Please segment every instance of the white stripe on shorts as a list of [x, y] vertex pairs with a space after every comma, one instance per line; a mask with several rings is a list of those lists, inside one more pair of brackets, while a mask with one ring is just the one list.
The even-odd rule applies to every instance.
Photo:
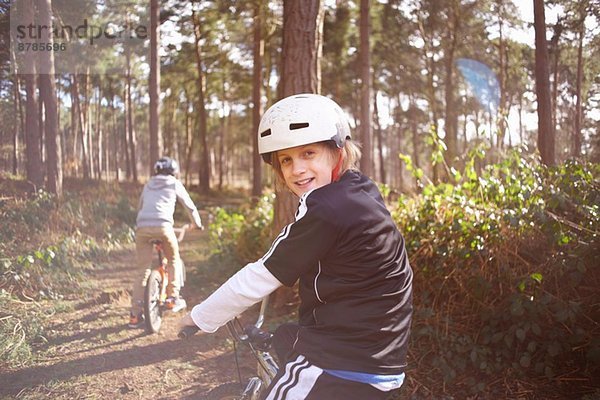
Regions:
[[319, 376], [323, 373], [322, 369], [310, 364], [304, 357], [300, 355], [293, 361], [287, 363], [284, 375], [278, 381], [273, 387], [266, 400], [303, 400], [314, 386]]

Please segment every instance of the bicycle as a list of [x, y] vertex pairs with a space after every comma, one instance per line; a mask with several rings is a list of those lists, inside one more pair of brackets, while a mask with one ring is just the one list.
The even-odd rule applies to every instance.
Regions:
[[[152, 268], [145, 282], [143, 313], [144, 311], [145, 331], [148, 333], [157, 333], [160, 329], [162, 322], [162, 316], [165, 311], [169, 311], [166, 306], [167, 294], [166, 289], [169, 282], [169, 278], [167, 270], [167, 260], [163, 253], [162, 241], [157, 239], [151, 241], [158, 260], [157, 265]], [[181, 242], [185, 236], [185, 232], [189, 229], [189, 223], [179, 228], [174, 228], [175, 233], [178, 234], [177, 241]], [[183, 288], [186, 276], [184, 263], [181, 259], [181, 275], [179, 280]]]
[[[238, 378], [238, 382], [229, 382], [221, 384], [200, 397], [199, 400], [258, 400], [267, 395], [266, 391], [279, 370], [279, 366], [270, 353], [273, 334], [260, 329], [264, 322], [269, 296], [266, 296], [262, 301], [257, 321], [243, 328], [238, 316], [230, 321], [226, 325], [232, 337]], [[251, 353], [257, 362], [256, 375], [249, 378], [244, 385], [242, 381], [240, 367], [237, 354], [238, 344], [243, 344]], [[196, 326], [185, 326], [178, 334], [179, 339], [187, 339], [195, 334], [200, 329]], [[395, 391], [388, 396], [386, 400], [400, 400], [404, 395], [399, 391]]]
[[[257, 321], [243, 328], [241, 322], [237, 317], [230, 321], [226, 325], [233, 339], [237, 371], [239, 382], [232, 382], [221, 384], [213, 389], [200, 399], [205, 400], [258, 400], [268, 387], [278, 371], [279, 366], [270, 353], [272, 334], [261, 329], [268, 303], [268, 295], [262, 301]], [[237, 344], [242, 344], [246, 346], [257, 361], [257, 368], [256, 375], [249, 378], [243, 387], [241, 376], [240, 367], [237, 361]], [[199, 330], [194, 326], [187, 326], [180, 331], [178, 336], [183, 339], [190, 337]]]

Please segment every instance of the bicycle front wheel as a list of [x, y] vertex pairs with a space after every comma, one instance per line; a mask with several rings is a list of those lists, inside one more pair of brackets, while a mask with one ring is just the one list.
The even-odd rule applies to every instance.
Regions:
[[152, 270], [147, 280], [145, 289], [144, 302], [144, 307], [145, 327], [147, 333], [156, 333], [159, 331], [162, 321], [162, 311], [160, 305], [160, 295], [162, 284], [162, 276], [158, 270]]

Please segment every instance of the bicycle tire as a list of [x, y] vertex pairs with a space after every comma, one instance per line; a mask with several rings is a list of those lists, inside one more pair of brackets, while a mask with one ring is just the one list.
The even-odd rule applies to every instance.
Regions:
[[238, 382], [229, 382], [220, 385], [214, 388], [204, 395], [200, 397], [200, 400], [242, 400], [242, 395], [243, 389]]
[[152, 270], [146, 282], [144, 297], [144, 307], [145, 327], [146, 333], [157, 333], [160, 329], [162, 321], [162, 311], [160, 305], [160, 294], [162, 283], [162, 277], [159, 271], [155, 270]]

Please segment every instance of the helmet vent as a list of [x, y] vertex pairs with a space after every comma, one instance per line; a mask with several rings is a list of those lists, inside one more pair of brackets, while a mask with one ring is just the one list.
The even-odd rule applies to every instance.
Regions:
[[264, 131], [260, 134], [260, 137], [264, 137], [272, 135], [271, 134], [271, 129], [268, 129]]
[[309, 127], [309, 123], [307, 122], [303, 122], [305, 123], [290, 123], [289, 128], [290, 130], [294, 130], [301, 129]]

